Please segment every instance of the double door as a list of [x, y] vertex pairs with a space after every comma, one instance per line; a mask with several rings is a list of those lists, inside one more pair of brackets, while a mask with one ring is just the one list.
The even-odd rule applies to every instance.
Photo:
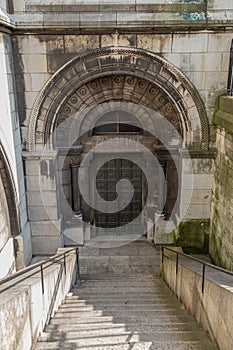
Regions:
[[[105, 234], [109, 229], [116, 234], [128, 234], [140, 231], [142, 206], [142, 186], [143, 174], [141, 169], [135, 162], [122, 158], [116, 158], [105, 162], [101, 167], [97, 173], [96, 180], [96, 188], [101, 200], [103, 199], [105, 203], [102, 211], [94, 210], [94, 226], [95, 224], [97, 234]], [[116, 208], [115, 212], [108, 212], [109, 204], [112, 200], [116, 202]], [[93, 196], [96, 203], [96, 207], [98, 208], [98, 196]], [[131, 198], [130, 202], [124, 202], [124, 197]], [[122, 180], [127, 180], [131, 183], [132, 187], [130, 188], [127, 181], [119, 181]]]

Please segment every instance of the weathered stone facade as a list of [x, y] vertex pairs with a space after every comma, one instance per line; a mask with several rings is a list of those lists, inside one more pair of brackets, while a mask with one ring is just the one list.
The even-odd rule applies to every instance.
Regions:
[[[16, 202], [20, 209], [18, 215], [26, 253], [25, 261], [29, 260], [32, 246], [32, 254], [52, 254], [58, 247], [68, 244], [65, 232], [76, 232], [79, 244], [90, 237], [90, 230], [82, 221], [82, 215], [91, 221], [95, 219], [80, 198], [79, 188], [75, 185], [80, 165], [86, 154], [99, 143], [106, 140], [106, 136], [93, 134], [96, 122], [103, 112], [97, 107], [105, 104], [106, 111], [119, 109], [118, 103], [128, 104], [127, 112], [137, 117], [142, 126], [147, 126], [153, 135], [158, 127], [158, 121], [147, 110], [155, 112], [171, 124], [183, 140], [178, 142], [174, 135], [167, 135], [168, 152], [158, 141], [158, 136], [146, 134], [128, 137], [149, 149], [157, 158], [165, 174], [168, 192], [164, 213], [153, 211], [145, 214], [144, 219], [149, 231], [150, 222], [156, 222], [155, 228], [147, 236], [156, 243], [173, 243], [172, 233], [183, 219], [187, 226], [197, 222], [197, 229], [203, 222], [201, 236], [196, 239], [205, 245], [207, 228], [210, 218], [210, 209], [213, 185], [215, 134], [212, 124], [218, 96], [226, 92], [229, 52], [232, 36], [233, 7], [230, 1], [213, 0], [209, 1], [151, 1], [151, 3], [138, 1], [111, 2], [87, 1], [79, 3], [73, 0], [47, 2], [42, 0], [14, 0], [0, 2], [3, 10], [0, 14], [2, 30], [7, 31], [2, 36], [5, 47], [2, 57], [10, 60], [6, 84], [11, 90], [2, 98], [10, 103], [5, 135], [11, 135], [10, 154], [14, 148], [12, 168], [16, 185]], [[84, 129], [89, 132], [71, 146], [68, 141], [75, 129], [80, 138]], [[150, 203], [152, 208], [165, 194], [160, 191]], [[73, 148], [67, 153], [63, 151], [61, 145]], [[95, 110], [92, 118], [85, 112], [89, 109]], [[91, 180], [87, 177], [85, 186], [92, 188]], [[176, 242], [182, 230], [180, 226], [175, 235]], [[188, 233], [183, 242], [191, 240]], [[70, 119], [72, 124], [64, 126]]]
[[232, 177], [233, 155], [232, 151], [233, 147], [233, 125], [232, 121], [233, 116], [232, 110], [233, 104], [232, 97], [220, 97], [219, 109], [215, 116], [216, 130], [216, 144], [217, 154], [215, 163], [213, 195], [211, 212], [210, 251], [215, 263], [233, 270], [233, 262], [232, 258], [233, 254], [232, 213], [232, 200], [233, 196], [232, 185]]

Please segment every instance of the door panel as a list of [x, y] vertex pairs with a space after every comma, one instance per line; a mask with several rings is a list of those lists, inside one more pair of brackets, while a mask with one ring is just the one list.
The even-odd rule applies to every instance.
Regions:
[[[118, 158], [106, 162], [99, 170], [96, 177], [96, 187], [100, 196], [107, 202], [116, 200], [118, 197], [116, 190], [116, 186], [119, 181], [123, 179], [126, 179], [130, 181], [134, 188], [134, 192], [133, 197], [130, 203], [123, 203], [127, 206], [123, 210], [119, 210], [115, 213], [105, 213], [95, 210], [94, 213], [94, 224], [96, 227], [96, 233], [99, 234], [106, 233], [104, 229], [108, 228], [115, 229], [115, 233], [118, 234], [117, 228], [121, 226], [120, 232], [124, 231], [123, 227], [125, 226], [125, 233], [129, 233], [128, 230], [127, 224], [138, 217], [142, 210], [142, 171], [135, 163], [127, 159], [119, 159]], [[120, 187], [118, 184], [118, 189], [120, 193], [126, 193], [128, 186], [126, 183], [122, 182]], [[140, 219], [135, 224], [136, 226], [141, 224]], [[119, 207], [123, 205], [119, 201]], [[105, 208], [109, 205], [106, 203]]]

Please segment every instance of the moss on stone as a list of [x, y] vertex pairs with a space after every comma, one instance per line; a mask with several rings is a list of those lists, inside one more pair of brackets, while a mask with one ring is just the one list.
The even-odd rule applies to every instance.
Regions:
[[183, 247], [186, 252], [199, 253], [204, 253], [204, 254], [208, 253], [209, 238], [210, 220], [206, 219], [193, 219], [191, 220], [182, 221], [179, 225], [174, 235], [174, 242], [175, 246]]

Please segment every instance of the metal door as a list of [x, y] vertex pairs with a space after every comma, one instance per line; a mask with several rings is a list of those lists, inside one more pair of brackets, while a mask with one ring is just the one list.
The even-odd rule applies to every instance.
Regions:
[[[141, 219], [139, 216], [142, 210], [142, 172], [138, 165], [128, 159], [121, 158], [118, 158], [107, 161], [99, 170], [96, 177], [96, 187], [99, 194], [106, 202], [105, 212], [95, 211], [94, 214], [94, 223], [96, 227], [96, 234], [102, 234], [106, 233], [106, 228], [110, 228], [117, 234], [130, 234], [134, 226], [126, 224], [134, 222], [136, 232], [138, 229], [138, 225], [141, 225]], [[125, 208], [114, 213], [107, 213], [108, 201], [113, 201], [119, 198], [116, 189], [117, 184], [121, 179], [126, 179], [130, 181], [134, 189], [132, 199], [130, 203], [123, 203], [119, 201], [119, 206], [123, 204]], [[126, 183], [121, 183], [117, 188], [119, 194], [127, 191], [128, 187]]]

